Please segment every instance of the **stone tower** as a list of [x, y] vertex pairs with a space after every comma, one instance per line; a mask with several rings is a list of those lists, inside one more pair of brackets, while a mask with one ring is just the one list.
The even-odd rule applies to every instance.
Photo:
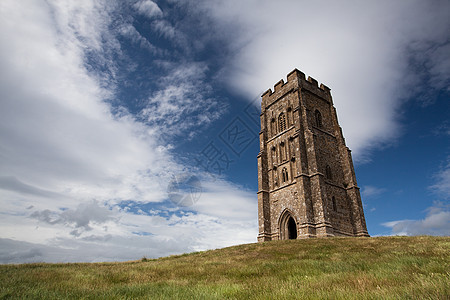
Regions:
[[350, 150], [346, 147], [329, 88], [310, 77], [306, 81], [305, 74], [296, 69], [287, 75], [287, 82], [280, 80], [274, 87], [274, 92], [270, 89], [262, 95], [261, 113], [260, 151], [257, 157], [258, 163], [258, 207], [259, 229], [258, 241], [318, 237], [345, 236], [368, 236], [359, 189], [357, 183]]

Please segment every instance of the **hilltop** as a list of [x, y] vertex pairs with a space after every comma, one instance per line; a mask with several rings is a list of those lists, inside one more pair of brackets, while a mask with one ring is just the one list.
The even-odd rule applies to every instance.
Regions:
[[59, 299], [70, 298], [99, 299], [123, 298], [162, 299], [306, 299], [329, 298], [352, 299], [389, 298], [446, 299], [450, 296], [450, 237], [437, 237], [422, 236], [414, 237], [336, 238], [279, 241], [241, 245], [220, 249], [154, 259], [142, 259], [138, 261], [110, 263], [93, 263], [0, 265], [0, 299], [32, 298]]

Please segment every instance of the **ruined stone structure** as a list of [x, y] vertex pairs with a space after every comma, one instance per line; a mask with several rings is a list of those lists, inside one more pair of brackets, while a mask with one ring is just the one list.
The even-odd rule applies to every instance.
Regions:
[[274, 92], [270, 89], [262, 95], [261, 115], [260, 150], [258, 157], [258, 207], [259, 229], [258, 241], [319, 237], [344, 236], [368, 236], [359, 189], [357, 184], [350, 150], [346, 146], [342, 131], [338, 123], [337, 116], [329, 88], [310, 77], [306, 80], [303, 73], [296, 69], [287, 75], [287, 82], [280, 80], [274, 87]]

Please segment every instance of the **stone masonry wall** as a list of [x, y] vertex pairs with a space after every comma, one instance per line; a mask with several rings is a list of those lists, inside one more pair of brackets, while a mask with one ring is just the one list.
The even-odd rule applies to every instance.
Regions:
[[328, 236], [368, 236], [359, 191], [357, 186], [350, 152], [346, 146], [333, 104], [330, 89], [323, 84], [319, 87], [317, 81], [310, 77], [306, 80], [302, 72], [295, 70], [288, 74], [287, 83], [282, 80], [275, 84], [274, 91], [268, 90], [262, 97], [260, 144], [260, 152], [258, 156], [258, 195], [259, 241], [274, 240], [287, 237], [285, 222], [291, 217], [295, 222], [297, 238]]

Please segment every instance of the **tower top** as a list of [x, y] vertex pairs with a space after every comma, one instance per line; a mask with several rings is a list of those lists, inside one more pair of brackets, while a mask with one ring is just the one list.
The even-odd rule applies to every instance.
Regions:
[[331, 101], [331, 89], [327, 86], [321, 83], [319, 87], [318, 81], [310, 76], [306, 80], [306, 77], [304, 73], [295, 68], [295, 69], [288, 74], [286, 82], [282, 79], [275, 84], [273, 93], [270, 88], [262, 94], [262, 101], [261, 105], [263, 109], [269, 106], [276, 100], [280, 98], [285, 94], [292, 92], [299, 88], [309, 91], [327, 100]]

